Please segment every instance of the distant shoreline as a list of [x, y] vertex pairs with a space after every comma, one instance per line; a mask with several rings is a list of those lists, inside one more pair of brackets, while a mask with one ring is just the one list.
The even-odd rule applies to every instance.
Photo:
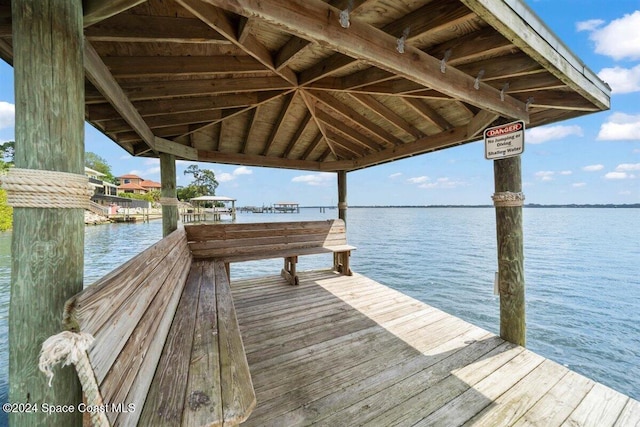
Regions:
[[[640, 203], [634, 204], [555, 204], [525, 204], [524, 208], [640, 208]], [[349, 206], [349, 208], [493, 208], [494, 206], [490, 204], [483, 204], [481, 205], [359, 205]], [[308, 209], [331, 208], [336, 208], [332, 206], [321, 206], [301, 206], [301, 208]]]

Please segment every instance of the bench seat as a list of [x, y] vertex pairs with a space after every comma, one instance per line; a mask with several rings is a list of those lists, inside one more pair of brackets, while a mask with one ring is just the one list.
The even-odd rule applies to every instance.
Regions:
[[284, 267], [281, 274], [292, 284], [297, 284], [296, 264], [298, 256], [328, 253], [334, 253], [334, 269], [346, 275], [351, 275], [349, 261], [350, 253], [357, 248], [346, 243], [346, 227], [344, 221], [340, 219], [321, 221], [281, 222], [263, 223], [201, 224], [185, 225], [190, 249], [194, 258], [215, 259], [225, 263], [228, 271], [230, 270], [229, 263], [274, 258], [284, 258]]
[[239, 424], [247, 418], [255, 406], [256, 400], [231, 295], [231, 291], [224, 264], [219, 261], [200, 260], [193, 263], [157, 368], [151, 384], [141, 416], [140, 425], [167, 426], [183, 425], [194, 426], [207, 425], [218, 426]]
[[[145, 425], [162, 426], [235, 425], [248, 418], [256, 403], [255, 396], [232, 299], [227, 272], [223, 262], [211, 260], [192, 260], [185, 233], [182, 227], [141, 253], [68, 301], [65, 308], [64, 324], [69, 331], [91, 334], [96, 339], [88, 352], [90, 368], [98, 386], [99, 395], [92, 404], [120, 405], [133, 410], [115, 411], [90, 415], [103, 425]], [[86, 396], [91, 384], [82, 383]]]

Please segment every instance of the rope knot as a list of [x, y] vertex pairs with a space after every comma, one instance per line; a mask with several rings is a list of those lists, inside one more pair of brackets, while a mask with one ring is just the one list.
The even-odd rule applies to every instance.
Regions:
[[49, 379], [48, 383], [51, 388], [53, 375], [53, 367], [62, 362], [63, 367], [72, 364], [76, 365], [83, 356], [86, 357], [86, 353], [91, 346], [94, 340], [93, 335], [83, 332], [77, 333], [68, 331], [64, 331], [45, 340], [40, 353], [39, 368]]

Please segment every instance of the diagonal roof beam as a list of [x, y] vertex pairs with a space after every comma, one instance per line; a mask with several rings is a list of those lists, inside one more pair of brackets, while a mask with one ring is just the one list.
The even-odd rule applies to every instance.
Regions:
[[290, 140], [282, 156], [285, 159], [289, 157], [289, 155], [306, 129], [308, 125], [311, 121], [311, 113], [307, 110], [295, 133]]
[[[161, 116], [173, 114], [218, 110], [250, 106], [259, 102], [261, 97], [256, 93], [236, 94], [174, 99], [155, 100], [134, 102], [133, 105], [142, 117], [153, 116]], [[108, 120], [113, 120], [121, 118], [120, 114], [112, 108], [110, 104], [103, 103], [88, 105], [86, 110], [90, 119], [94, 122], [98, 122]]]
[[340, 101], [336, 98], [324, 92], [317, 91], [313, 92], [308, 91], [308, 93], [325, 105], [342, 115], [348, 121], [352, 122], [379, 137], [388, 144], [398, 145], [402, 145], [404, 142], [392, 134], [368, 119], [353, 109]]
[[320, 143], [324, 138], [324, 136], [320, 130], [318, 128], [318, 131], [315, 137], [312, 141], [307, 147], [301, 157], [302, 160], [307, 160], [311, 153], [317, 148]]
[[[309, 112], [311, 113], [313, 121], [316, 125], [322, 138], [321, 139], [325, 141], [327, 145], [329, 150], [337, 157], [337, 155], [334, 150], [332, 143], [328, 140], [326, 132], [326, 128], [322, 122], [318, 119], [316, 110], [315, 105], [313, 101], [305, 91], [299, 91], [302, 98]], [[305, 159], [310, 153], [305, 152], [303, 156]], [[314, 146], [318, 145], [320, 141], [314, 141]], [[311, 149], [311, 147], [308, 148]]]
[[403, 98], [403, 101], [415, 110], [419, 114], [424, 118], [437, 127], [442, 131], [454, 127], [434, 109], [421, 100], [413, 98]]
[[[152, 42], [150, 43], [165, 42], [194, 43], [201, 44], [231, 44], [228, 40], [197, 18], [184, 18], [120, 14], [91, 26], [85, 30], [86, 38], [93, 42], [97, 41], [116, 42], [137, 43]], [[102, 5], [110, 2], [101, 2]]]
[[292, 105], [296, 92], [294, 91], [284, 96], [284, 103], [272, 129], [262, 153], [263, 156], [267, 156], [276, 137], [281, 127], [288, 115], [290, 109]]
[[91, 25], [118, 14], [122, 12], [147, 1], [148, 0], [113, 0], [109, 1], [101, 0], [83, 0], [83, 25], [85, 28]]
[[318, 108], [316, 112], [316, 115], [319, 120], [329, 126], [346, 135], [355, 141], [368, 148], [372, 151], [379, 151], [385, 148], [385, 146], [379, 144], [372, 138], [359, 132], [356, 128], [347, 124], [342, 121], [335, 118], [334, 117]]
[[[312, 44], [310, 41], [293, 35], [280, 49], [275, 56], [275, 64], [278, 69], [288, 65], [295, 57], [304, 53]], [[331, 5], [336, 7], [339, 9], [344, 9], [349, 5], [349, 1], [351, 1], [352, 5], [351, 16], [355, 16], [366, 8], [361, 7], [368, 1], [366, 0], [336, 0], [330, 2]]]
[[[442, 30], [452, 25], [461, 25], [475, 17], [474, 13], [464, 6], [453, 2], [431, 2], [393, 22], [382, 27], [382, 31], [396, 37], [400, 36], [406, 28], [410, 28], [410, 32], [406, 42], [410, 43], [425, 34]], [[343, 61], [340, 54], [334, 54], [333, 56], [310, 68], [306, 74], [301, 74], [300, 84], [308, 84], [337, 72], [357, 62], [355, 59], [349, 58], [349, 61]], [[347, 85], [351, 83], [344, 81]], [[350, 88], [346, 85], [345, 89]]]
[[155, 136], [151, 130], [130, 101], [129, 101], [124, 92], [101, 59], [88, 40], [84, 41], [84, 64], [86, 76], [128, 123], [132, 128], [152, 150], [155, 149]]
[[387, 121], [401, 130], [415, 138], [420, 138], [425, 136], [421, 131], [398, 114], [382, 103], [370, 95], [364, 94], [351, 93], [350, 96], [358, 100], [361, 104], [381, 117], [382, 119]]
[[276, 68], [272, 57], [268, 49], [249, 32], [241, 32], [242, 41], [237, 38], [237, 31], [236, 27], [223, 11], [215, 7], [215, 2], [206, 2], [199, 0], [177, 0], [177, 2], [215, 30], [263, 64], [267, 68], [283, 78], [293, 85], [297, 85], [297, 76], [289, 67]]
[[319, 0], [272, 0], [265, 2], [258, 0], [207, 0], [222, 8], [244, 16], [258, 18], [285, 28], [290, 32], [304, 38], [312, 40], [341, 53], [363, 61], [425, 86], [430, 87], [459, 100], [510, 118], [520, 119], [529, 122], [529, 116], [524, 103], [510, 96], [505, 96], [503, 102], [500, 97], [500, 91], [481, 81], [477, 90], [473, 87], [476, 79], [452, 67], [447, 67], [445, 74], [440, 71], [441, 61], [412, 46], [405, 46], [405, 54], [397, 54], [394, 50], [396, 38], [366, 23], [353, 19], [348, 29], [342, 28], [339, 22], [340, 11]]

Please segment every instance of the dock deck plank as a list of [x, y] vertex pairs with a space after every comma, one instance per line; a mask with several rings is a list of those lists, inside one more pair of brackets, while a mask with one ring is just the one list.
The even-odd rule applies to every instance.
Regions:
[[497, 336], [361, 275], [343, 276], [328, 270], [299, 273], [300, 286], [290, 287], [280, 276], [232, 281], [232, 292], [258, 402], [255, 410], [243, 426], [365, 425], [369, 426], [458, 425], [516, 425], [539, 426], [580, 425], [635, 425], [640, 418], [640, 403], [523, 348], [503, 341]]

